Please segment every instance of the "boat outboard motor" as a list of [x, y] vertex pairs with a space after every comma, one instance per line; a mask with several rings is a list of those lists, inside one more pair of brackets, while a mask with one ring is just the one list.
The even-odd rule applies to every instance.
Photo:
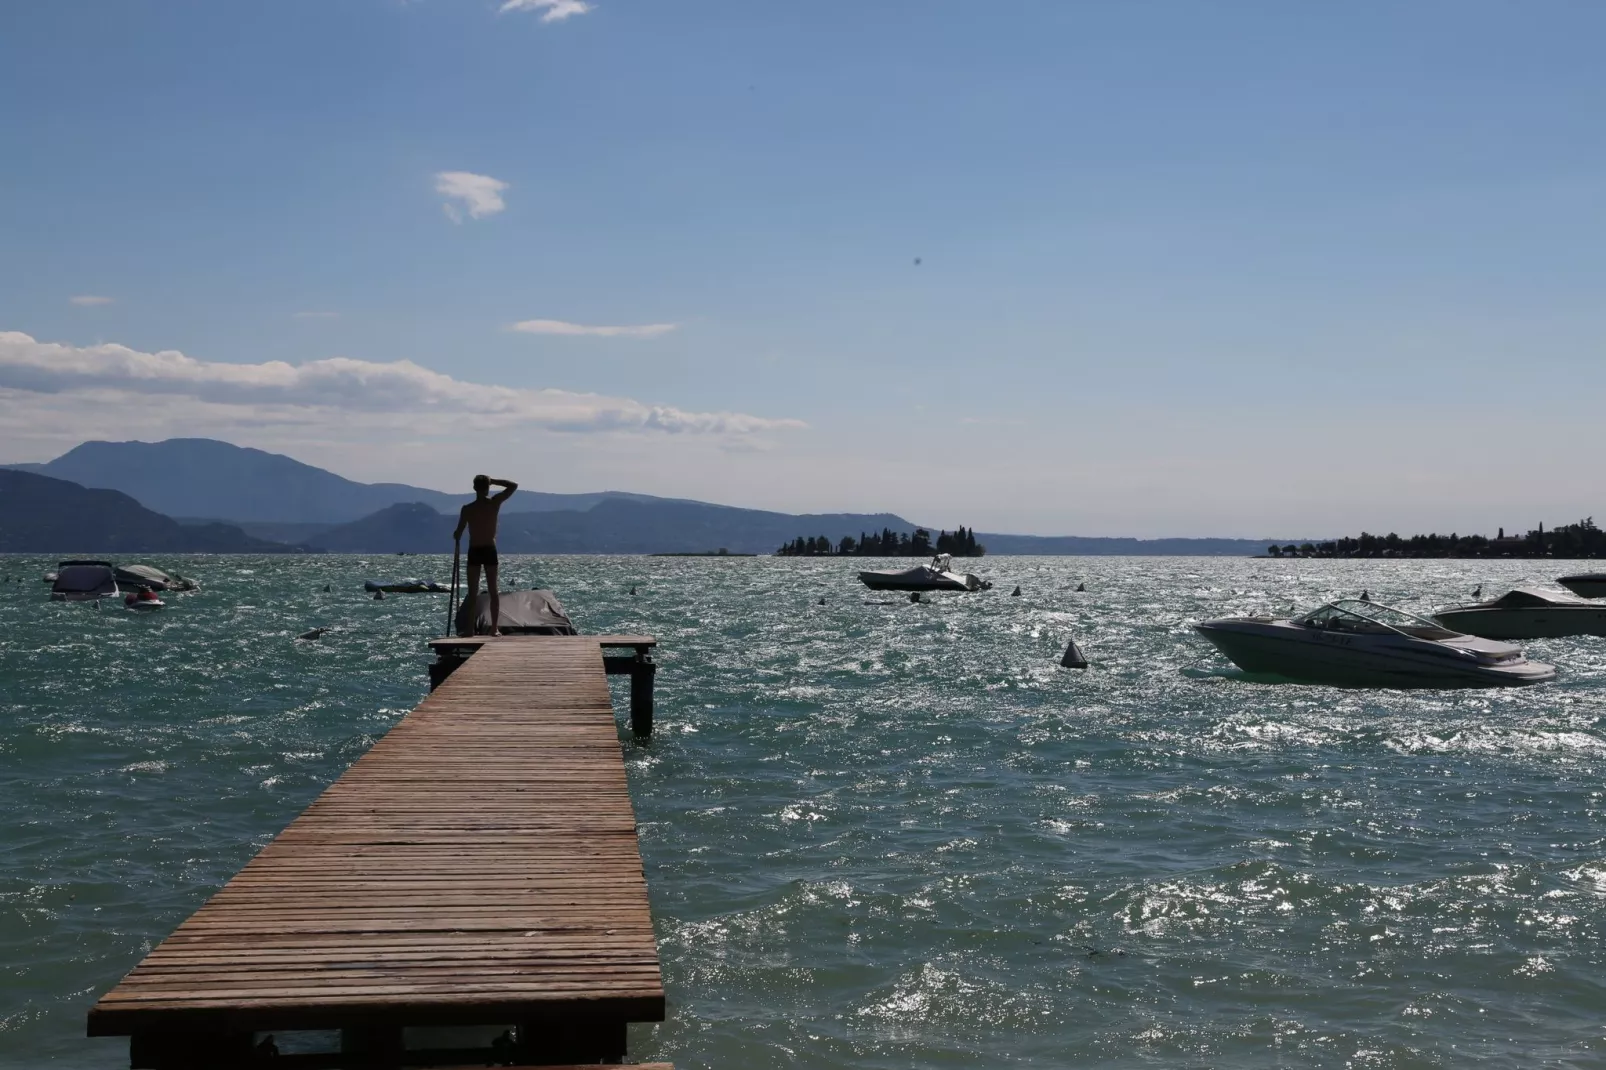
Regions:
[[1060, 663], [1061, 667], [1076, 669], [1085, 669], [1089, 666], [1087, 660], [1073, 638], [1069, 641]]

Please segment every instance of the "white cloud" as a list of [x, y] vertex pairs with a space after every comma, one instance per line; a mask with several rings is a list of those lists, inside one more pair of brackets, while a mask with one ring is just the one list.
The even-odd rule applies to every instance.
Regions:
[[672, 323], [615, 326], [579, 324], [547, 319], [534, 319], [513, 323], [508, 329], [517, 332], [546, 335], [648, 338], [662, 335], [677, 329], [678, 324]]
[[300, 320], [322, 320], [335, 319], [339, 317], [339, 313], [331, 311], [298, 311], [293, 314], [293, 318]]
[[743, 435], [805, 427], [801, 421], [726, 412], [694, 412], [622, 398], [550, 389], [514, 388], [461, 381], [406, 360], [383, 363], [336, 357], [294, 365], [279, 361], [239, 364], [197, 360], [177, 351], [143, 352], [115, 344], [78, 347], [38, 341], [22, 332], [0, 332], [0, 392], [36, 395], [165, 395], [233, 409], [241, 420], [257, 425], [367, 422], [375, 426], [409, 425], [422, 434], [476, 428], [523, 426], [565, 432], [647, 431], [719, 435]]
[[[500, 194], [511, 186], [507, 183], [489, 176], [466, 172], [448, 171], [435, 174], [435, 191], [448, 199], [442, 206], [445, 213], [454, 222], [462, 222], [462, 209], [466, 209], [469, 218], [480, 219], [503, 211], [506, 206]], [[462, 201], [461, 208], [451, 201]]]
[[591, 4], [585, 0], [505, 0], [498, 10], [502, 13], [527, 11], [540, 13], [541, 22], [552, 22], [561, 21], [575, 15], [587, 13], [593, 9]]
[[84, 307], [101, 306], [115, 303], [115, 298], [96, 295], [75, 295], [70, 298], [70, 303], [76, 306]]

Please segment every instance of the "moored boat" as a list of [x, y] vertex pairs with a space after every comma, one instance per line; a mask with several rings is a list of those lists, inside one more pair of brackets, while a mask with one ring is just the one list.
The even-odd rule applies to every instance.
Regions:
[[1583, 598], [1606, 598], [1606, 572], [1591, 572], [1559, 577], [1556, 582]]
[[1585, 635], [1606, 636], [1606, 604], [1578, 597], [1528, 588], [1517, 588], [1495, 599], [1437, 610], [1433, 618], [1452, 630], [1492, 639], [1535, 639]]
[[873, 590], [925, 592], [930, 591], [978, 591], [990, 589], [992, 584], [971, 573], [962, 574], [951, 571], [951, 555], [943, 554], [936, 556], [930, 564], [899, 571], [862, 571], [857, 574], [860, 581]]
[[49, 598], [54, 601], [84, 602], [116, 597], [120, 593], [111, 564], [106, 562], [73, 560], [60, 562]]
[[414, 578], [382, 582], [370, 580], [365, 582], [364, 589], [370, 592], [399, 593], [447, 593], [452, 589], [448, 586], [435, 581], [426, 581]]
[[1548, 682], [1557, 676], [1553, 666], [1529, 661], [1519, 647], [1454, 631], [1435, 622], [1376, 602], [1346, 599], [1327, 604], [1298, 618], [1244, 617], [1201, 622], [1193, 627], [1238, 666], [1248, 672], [1276, 675], [1299, 681], [1354, 687], [1425, 688], [1509, 686]]

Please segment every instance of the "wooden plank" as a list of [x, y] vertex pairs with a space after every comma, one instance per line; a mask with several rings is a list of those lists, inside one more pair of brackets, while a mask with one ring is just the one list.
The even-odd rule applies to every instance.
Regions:
[[518, 638], [468, 641], [477, 651], [171, 935], [96, 1003], [89, 1016], [90, 1035], [440, 1024], [578, 1020], [593, 1022], [663, 1020], [663, 989], [634, 817], [603, 665], [602, 645], [652, 646], [651, 636]]

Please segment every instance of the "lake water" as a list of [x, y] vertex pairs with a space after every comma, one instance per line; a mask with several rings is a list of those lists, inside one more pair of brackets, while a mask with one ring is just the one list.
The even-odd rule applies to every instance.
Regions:
[[[689, 1068], [1099, 1066], [1601, 1067], [1606, 1051], [1606, 639], [1527, 643], [1563, 671], [1557, 684], [1509, 691], [1348, 691], [1242, 680], [1186, 627], [1189, 621], [1360, 593], [1416, 610], [1563, 573], [1566, 563], [1447, 561], [1357, 562], [1168, 558], [995, 558], [976, 563], [999, 587], [918, 606], [858, 586], [855, 560], [510, 558], [509, 586], [552, 585], [585, 632], [649, 632], [661, 637], [656, 736], [641, 746], [622, 733], [663, 960], [670, 1020], [632, 1031], [632, 1053]], [[152, 617], [47, 602], [44, 558], [2, 557], [0, 651], [0, 1066], [126, 1067], [126, 1041], [82, 1038], [86, 1008], [277, 832], [426, 692], [424, 640], [444, 627], [442, 596], [365, 597], [360, 581], [375, 574], [446, 574], [443, 558], [160, 558], [205, 585]], [[1056, 667], [1071, 633], [1093, 662], [1086, 674]], [[315, 624], [333, 629], [316, 644], [293, 638]]]

